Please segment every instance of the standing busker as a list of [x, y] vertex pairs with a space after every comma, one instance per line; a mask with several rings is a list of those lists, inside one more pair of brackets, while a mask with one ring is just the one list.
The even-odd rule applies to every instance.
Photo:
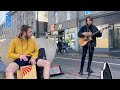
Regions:
[[[88, 42], [85, 46], [83, 46], [82, 54], [81, 63], [80, 70], [79, 74], [82, 75], [83, 73], [83, 71], [84, 63], [87, 51], [89, 48], [89, 58], [88, 62], [87, 69], [86, 71], [90, 73], [93, 73], [93, 70], [91, 70], [91, 65], [94, 51], [94, 47], [96, 47], [96, 37], [101, 37], [102, 35], [102, 31], [104, 30], [101, 31], [96, 34], [92, 36], [92, 40]], [[86, 19], [86, 25], [82, 26], [78, 33], [78, 37], [81, 37], [79, 38], [86, 36], [88, 36], [88, 32], [92, 32], [93, 33], [97, 31], [98, 31], [97, 27], [92, 24], [93, 22], [93, 20], [91, 16], [88, 16]]]
[[50, 62], [47, 60], [45, 60], [38, 58], [38, 49], [35, 41], [34, 38], [30, 38], [32, 37], [32, 29], [31, 27], [27, 25], [23, 25], [21, 28], [19, 36], [13, 39], [12, 40], [9, 47], [8, 52], [8, 58], [12, 58], [13, 60], [13, 62], [8, 65], [6, 69], [6, 79], [14, 79], [14, 74], [16, 71], [16, 70], [20, 69], [21, 66], [31, 65], [32, 63], [32, 65], [37, 64], [38, 67], [44, 67], [44, 69], [43, 73], [44, 79], [49, 79], [50, 77], [49, 73], [50, 69]]

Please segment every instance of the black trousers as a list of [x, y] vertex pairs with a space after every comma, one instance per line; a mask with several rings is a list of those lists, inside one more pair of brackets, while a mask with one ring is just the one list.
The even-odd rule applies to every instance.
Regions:
[[62, 48], [58, 48], [57, 54], [59, 51], [62, 55]]
[[65, 50], [66, 54], [68, 52], [66, 48], [63, 48], [63, 53]]
[[89, 57], [88, 62], [87, 69], [90, 69], [93, 56], [94, 51], [94, 47], [89, 47], [88, 45], [84, 45], [86, 46], [83, 46], [82, 54], [81, 63], [80, 70], [83, 70], [85, 59], [87, 52], [88, 48], [89, 50]]

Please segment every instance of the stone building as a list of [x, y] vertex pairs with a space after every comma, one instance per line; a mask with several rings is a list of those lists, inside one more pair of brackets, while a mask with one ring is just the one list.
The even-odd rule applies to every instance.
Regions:
[[11, 35], [8, 35], [8, 38], [13, 37], [14, 37], [19, 34], [21, 26], [24, 24], [28, 25], [32, 27], [33, 32], [36, 32], [36, 18], [35, 14], [36, 16], [35, 11], [11, 11], [11, 17], [12, 21], [11, 19], [12, 23], [11, 21], [12, 27], [9, 29], [8, 30]]
[[32, 27], [33, 33], [35, 33], [35, 35], [40, 35], [45, 33], [46, 31], [47, 33], [47, 25], [48, 19], [47, 15], [48, 17], [47, 13], [48, 15], [47, 11], [10, 11], [11, 17], [11, 27], [7, 28], [5, 28], [5, 37], [8, 38], [12, 38], [18, 36], [18, 35], [20, 31], [21, 26], [24, 24], [28, 25]]

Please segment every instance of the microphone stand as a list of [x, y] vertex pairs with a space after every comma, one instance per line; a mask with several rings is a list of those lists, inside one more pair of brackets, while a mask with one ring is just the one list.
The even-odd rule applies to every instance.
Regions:
[[[91, 45], [90, 45], [90, 40], [88, 41], [88, 51], [90, 49], [90, 52], [91, 52]], [[89, 36], [90, 36], [89, 33], [90, 30], [89, 30], [89, 26], [87, 25], [88, 39], [89, 39]], [[87, 77], [87, 80], [91, 74], [90, 71], [88, 72], [88, 77]], [[89, 55], [88, 55], [88, 61], [89, 61]], [[90, 54], [90, 53], [89, 53]]]

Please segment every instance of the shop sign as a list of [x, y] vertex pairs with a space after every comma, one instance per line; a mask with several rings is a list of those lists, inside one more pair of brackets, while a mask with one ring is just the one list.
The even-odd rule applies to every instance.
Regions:
[[62, 29], [63, 25], [61, 23], [58, 27], [58, 30]]
[[53, 25], [55, 24], [51, 25], [50, 29], [51, 27], [50, 31], [54, 31], [55, 29], [55, 25]]

